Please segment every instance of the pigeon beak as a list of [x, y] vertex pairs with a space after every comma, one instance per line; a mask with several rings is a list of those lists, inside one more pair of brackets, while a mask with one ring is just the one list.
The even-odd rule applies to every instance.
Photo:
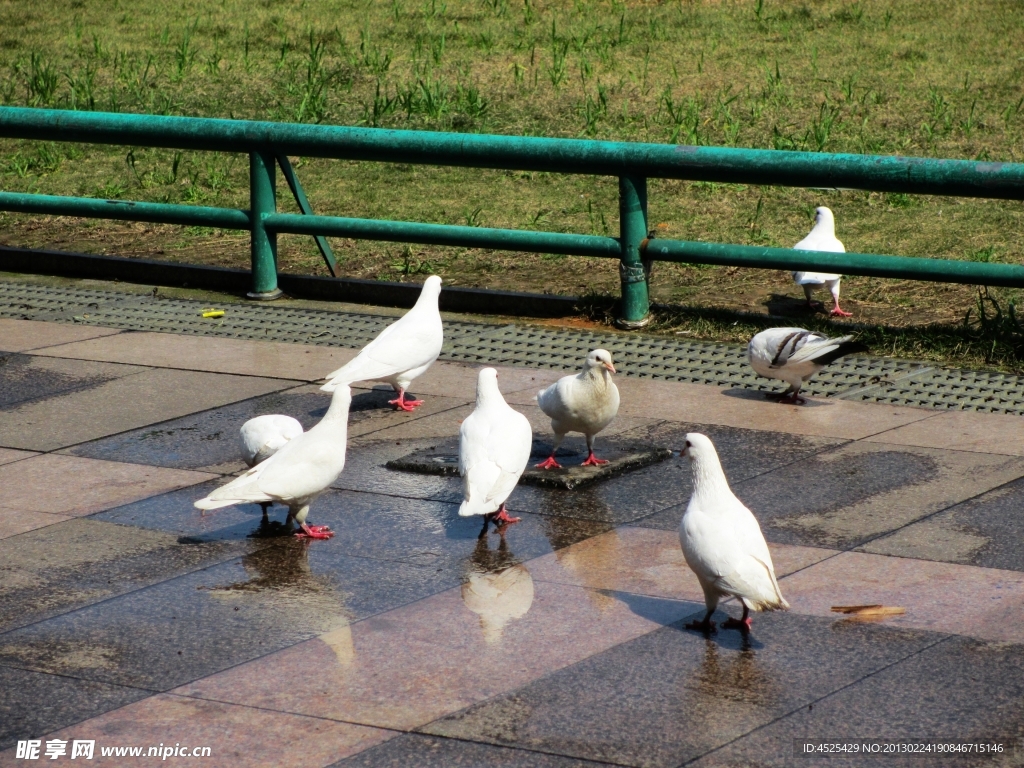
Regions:
[[616, 369], [612, 363], [602, 363], [602, 364], [606, 369], [612, 373], [616, 373]]

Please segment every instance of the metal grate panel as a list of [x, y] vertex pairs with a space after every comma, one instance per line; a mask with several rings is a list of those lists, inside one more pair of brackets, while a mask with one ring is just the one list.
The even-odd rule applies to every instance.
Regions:
[[[396, 319], [392, 316], [243, 303], [226, 304], [224, 318], [202, 319], [203, 302], [97, 290], [44, 286], [0, 281], [0, 317], [86, 324], [126, 329], [359, 348]], [[757, 377], [747, 364], [744, 346], [660, 337], [541, 327], [446, 321], [442, 359], [479, 364], [537, 367], [571, 371], [578, 369], [584, 356], [593, 348], [606, 347], [625, 376], [779, 391], [784, 385]], [[810, 395], [902, 405], [1024, 415], [1024, 377], [998, 373], [933, 367], [912, 361], [850, 356], [837, 361], [816, 376], [804, 390]]]

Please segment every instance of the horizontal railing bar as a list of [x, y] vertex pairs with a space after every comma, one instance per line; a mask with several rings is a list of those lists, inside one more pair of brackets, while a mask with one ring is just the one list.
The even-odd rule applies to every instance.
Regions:
[[556, 254], [618, 258], [622, 255], [618, 239], [599, 236], [523, 230], [513, 230], [410, 222], [278, 213], [264, 216], [263, 220], [267, 229], [280, 233], [315, 235], [384, 241]]
[[860, 189], [876, 191], [1024, 200], [1024, 164], [996, 162], [653, 144], [382, 129], [235, 120], [0, 107], [0, 137], [231, 152], [264, 151], [311, 157], [595, 175], [664, 178], [744, 184]]
[[250, 226], [250, 217], [247, 211], [223, 208], [114, 200], [0, 192], [0, 211], [134, 221], [240, 230], [248, 230]]
[[854, 253], [837, 253], [780, 248], [655, 239], [648, 242], [644, 258], [651, 260], [798, 271], [803, 270], [875, 277], [958, 283], [989, 286], [1024, 287], [1024, 266], [963, 261]]

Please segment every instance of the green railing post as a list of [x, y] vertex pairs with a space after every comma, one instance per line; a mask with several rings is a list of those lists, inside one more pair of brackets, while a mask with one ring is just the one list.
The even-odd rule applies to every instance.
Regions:
[[635, 329], [645, 326], [649, 321], [649, 295], [644, 266], [641, 259], [640, 247], [648, 232], [647, 219], [647, 178], [635, 176], [620, 176], [619, 181], [620, 234], [621, 259], [620, 263], [621, 301], [619, 316], [616, 321], [618, 328]]
[[252, 151], [250, 155], [250, 190], [252, 290], [247, 294], [249, 298], [260, 300], [271, 300], [280, 297], [282, 293], [278, 287], [277, 274], [277, 234], [266, 229], [264, 216], [276, 213], [276, 156], [273, 152]]

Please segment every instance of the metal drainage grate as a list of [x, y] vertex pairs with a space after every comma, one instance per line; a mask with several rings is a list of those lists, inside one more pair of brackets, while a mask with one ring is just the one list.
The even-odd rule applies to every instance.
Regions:
[[[125, 329], [360, 348], [396, 318], [392, 316], [243, 303], [224, 304], [224, 318], [202, 319], [203, 302], [97, 290], [44, 286], [0, 281], [0, 317], [87, 324]], [[596, 347], [608, 348], [624, 375], [778, 392], [783, 385], [757, 377], [747, 364], [744, 346], [658, 337], [516, 325], [446, 321], [442, 359], [480, 364], [526, 366], [570, 371], [578, 369], [585, 354]], [[1024, 415], [1024, 377], [997, 373], [932, 367], [911, 361], [865, 357], [846, 357], [834, 363], [811, 380], [805, 390], [809, 395], [892, 404]]]

